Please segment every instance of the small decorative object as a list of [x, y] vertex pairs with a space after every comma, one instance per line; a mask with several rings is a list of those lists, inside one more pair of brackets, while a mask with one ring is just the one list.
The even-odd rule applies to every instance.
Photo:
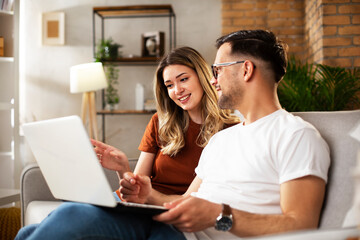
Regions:
[[48, 13], [43, 13], [42, 16], [42, 41], [43, 45], [64, 45], [65, 43], [65, 13], [63, 12], [50, 12]]
[[3, 57], [4, 55], [4, 38], [2, 37], [0, 37], [0, 57]]
[[119, 52], [119, 48], [120, 48], [123, 46], [117, 43], [114, 43], [112, 38], [110, 38], [105, 40], [103, 39], [101, 40], [97, 46], [96, 59], [96, 61], [107, 60], [114, 60], [119, 57], [121, 57], [121, 52]]
[[147, 99], [144, 104], [144, 109], [147, 111], [156, 111], [156, 103], [154, 99]]
[[164, 42], [165, 36], [164, 32], [148, 32], [142, 34], [142, 56], [145, 57], [160, 57], [164, 55], [165, 50], [165, 46]]
[[142, 85], [139, 83], [136, 84], [135, 95], [136, 99], [135, 100], [135, 105], [136, 103], [135, 109], [138, 110], [144, 110], [144, 89], [143, 85]]
[[111, 111], [116, 110], [119, 102], [119, 98], [118, 91], [116, 87], [118, 84], [119, 69], [117, 69], [115, 65], [111, 64], [107, 64], [105, 68], [106, 75], [108, 83], [108, 86], [105, 92], [105, 94], [106, 108]]

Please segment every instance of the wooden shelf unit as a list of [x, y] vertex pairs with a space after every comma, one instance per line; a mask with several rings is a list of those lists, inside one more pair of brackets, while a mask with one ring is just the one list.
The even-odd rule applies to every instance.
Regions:
[[[170, 50], [176, 46], [176, 16], [171, 5], [135, 5], [131, 6], [121, 6], [99, 7], [93, 7], [93, 53], [95, 59], [96, 51], [96, 23], [96, 16], [100, 17], [101, 21], [101, 39], [104, 40], [104, 25], [105, 27], [104, 21], [106, 20], [120, 18], [149, 18], [164, 17], [169, 18], [169, 44]], [[115, 60], [110, 61], [108, 60], [102, 62], [106, 63], [115, 63], [119, 65], [155, 65], [160, 59], [156, 57], [135, 57], [133, 58], [118, 58]]]
[[[13, 187], [18, 188], [22, 169], [22, 164], [20, 156], [19, 114], [19, 32], [20, 10], [20, 0], [14, 0], [13, 11], [0, 10], [0, 34], [4, 39], [4, 56], [0, 56], [0, 93], [1, 97], [0, 102], [0, 128], [1, 134], [0, 165], [0, 174], [3, 174], [6, 179], [14, 178], [13, 179], [14, 186], [9, 186], [13, 184], [10, 181], [6, 187], [12, 188]], [[6, 196], [3, 196], [2, 189], [0, 189], [0, 202]], [[4, 169], [4, 167], [8, 168], [7, 165], [12, 167], [8, 169]]]
[[134, 5], [132, 6], [127, 6], [99, 7], [95, 7], [93, 8], [95, 13], [101, 17], [106, 18], [132, 17], [133, 16], [139, 17], [140, 16], [160, 16], [162, 15], [167, 16], [170, 14], [174, 14], [174, 12], [171, 5]]
[[128, 58], [120, 57], [114, 60], [102, 60], [103, 64], [108, 64], [127, 65], [135, 65], [133, 66], [140, 65], [156, 65], [160, 60], [160, 58], [156, 57], [134, 57]]
[[142, 115], [153, 114], [157, 111], [139, 110], [103, 110], [105, 109], [97, 111], [97, 115], [101, 115], [102, 119], [102, 137], [101, 141], [105, 143], [105, 116], [108, 115]]
[[147, 110], [101, 110], [96, 112], [98, 113], [96, 114], [101, 115], [120, 115], [125, 114], [123, 115], [134, 114], [152, 114], [156, 112], [155, 110], [151, 111]]
[[[95, 7], [93, 9], [93, 53], [95, 59], [96, 53], [96, 19], [100, 17], [101, 25], [101, 40], [105, 40], [104, 27], [105, 29], [105, 21], [108, 20], [122, 18], [168, 18], [169, 22], [169, 48], [172, 49], [176, 47], [176, 17], [171, 5], [135, 5], [131, 6], [117, 6]], [[102, 119], [102, 140], [104, 143], [106, 139], [105, 134], [105, 116], [110, 115], [130, 115], [132, 114], [137, 115], [152, 114], [156, 112], [144, 110], [140, 111], [136, 110], [112, 110], [114, 111], [105, 110], [105, 90], [101, 90], [102, 110], [97, 111], [97, 115], [101, 115]], [[160, 57], [141, 57], [138, 56], [134, 57], [121, 57], [114, 60], [104, 60], [102, 64], [131, 65], [129, 66], [153, 65], [157, 65], [160, 60]]]

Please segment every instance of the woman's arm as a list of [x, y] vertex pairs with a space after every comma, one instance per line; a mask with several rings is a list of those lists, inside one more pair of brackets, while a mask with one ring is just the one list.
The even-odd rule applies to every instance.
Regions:
[[[134, 172], [136, 174], [140, 174], [145, 175], [150, 177], [153, 163], [154, 161], [155, 155], [154, 153], [142, 152], [141, 152], [138, 160], [135, 167]], [[120, 172], [118, 170], [117, 173], [119, 179], [120, 187], [121, 185], [121, 179], [125, 178], [123, 176], [125, 172]], [[126, 172], [131, 173], [130, 167], [128, 171], [126, 171]]]
[[130, 171], [130, 168], [127, 156], [121, 151], [120, 150], [116, 148], [96, 140], [92, 139], [91, 138], [91, 142], [93, 146], [95, 146], [94, 150], [102, 166], [107, 169], [116, 171], [119, 177], [121, 178], [124, 173]]
[[[145, 152], [141, 152], [137, 163], [134, 172], [129, 171], [120, 176], [118, 174], [120, 186], [119, 193], [121, 194], [121, 198], [126, 201], [140, 203], [144, 203], [146, 199], [150, 193], [152, 189], [150, 178], [153, 165], [155, 157], [154, 153]], [[142, 175], [144, 177], [138, 177]]]
[[135, 168], [134, 173], [137, 174], [149, 176], [151, 176], [151, 173], [155, 157], [155, 154], [153, 153], [145, 152], [141, 152], [137, 163]]
[[148, 198], [146, 203], [156, 205], [162, 205], [167, 202], [171, 202], [175, 200], [185, 196], [189, 196], [192, 192], [196, 192], [199, 187], [201, 183], [201, 179], [197, 177], [195, 177], [195, 178], [190, 185], [186, 192], [182, 195], [166, 195], [159, 192], [153, 189], [152, 190]]
[[124, 200], [131, 202], [152, 204], [153, 205], [163, 205], [164, 203], [173, 201], [183, 197], [188, 196], [193, 192], [197, 191], [201, 183], [201, 179], [197, 177], [193, 180], [187, 191], [182, 195], [169, 195], [163, 194], [153, 189], [152, 188], [150, 179], [148, 176], [140, 175], [135, 175], [132, 173], [125, 173], [124, 178], [120, 182], [121, 187], [120, 188], [120, 192]]

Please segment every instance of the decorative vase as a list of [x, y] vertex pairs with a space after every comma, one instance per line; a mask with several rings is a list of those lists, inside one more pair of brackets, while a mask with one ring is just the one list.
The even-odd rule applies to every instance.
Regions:
[[107, 46], [104, 48], [105, 54], [105, 58], [110, 59], [116, 59], [118, 57], [118, 53], [119, 45], [115, 44]]
[[111, 111], [117, 110], [118, 108], [118, 104], [113, 104], [107, 103], [105, 109]]

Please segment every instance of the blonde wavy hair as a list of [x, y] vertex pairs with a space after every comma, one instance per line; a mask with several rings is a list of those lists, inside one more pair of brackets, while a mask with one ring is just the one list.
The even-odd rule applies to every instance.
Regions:
[[196, 144], [201, 147], [205, 146], [213, 135], [224, 128], [225, 124], [234, 124], [240, 122], [237, 117], [230, 115], [230, 111], [220, 109], [217, 104], [218, 98], [215, 88], [211, 85], [210, 81], [212, 77], [210, 69], [203, 57], [196, 50], [189, 47], [182, 47], [173, 50], [161, 60], [155, 74], [154, 83], [154, 92], [156, 100], [157, 110], [159, 122], [159, 137], [162, 147], [162, 153], [167, 155], [174, 156], [185, 146], [185, 134], [189, 125], [189, 114], [180, 107], [169, 97], [167, 88], [164, 83], [163, 74], [165, 67], [172, 65], [181, 65], [186, 66], [194, 70], [198, 76], [199, 80], [204, 92], [201, 102], [201, 112], [203, 123], [199, 134], [197, 138]]

